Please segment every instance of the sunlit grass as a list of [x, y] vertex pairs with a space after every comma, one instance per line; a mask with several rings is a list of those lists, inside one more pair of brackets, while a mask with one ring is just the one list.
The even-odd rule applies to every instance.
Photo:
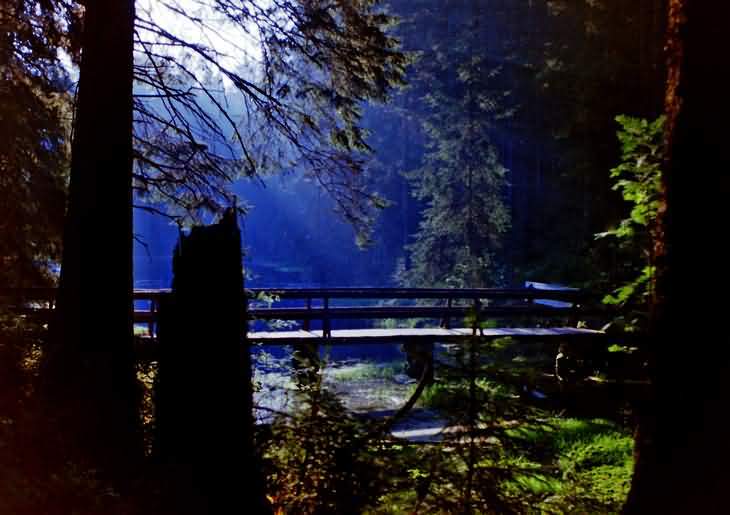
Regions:
[[[460, 382], [438, 382], [427, 386], [419, 399], [418, 404], [422, 407], [446, 411], [451, 409], [455, 406], [465, 406], [469, 401], [469, 392], [468, 381], [465, 380]], [[476, 391], [476, 401], [479, 402], [487, 397], [492, 399], [507, 400], [512, 400], [518, 397], [514, 389], [507, 385], [496, 381], [480, 378], [475, 381]]]
[[[525, 489], [534, 494], [552, 494], [543, 498], [543, 502], [557, 503], [565, 509], [572, 506], [574, 510], [589, 509], [604, 512], [619, 511], [628, 494], [633, 466], [633, 441], [630, 435], [611, 421], [599, 419], [560, 418], [552, 415], [540, 424], [528, 423], [507, 429], [505, 433], [518, 444], [515, 452], [536, 465], [548, 466], [555, 472], [550, 476], [527, 474], [507, 483], [505, 487], [515, 493]], [[547, 512], [551, 507], [543, 506]]]
[[149, 327], [147, 324], [141, 325], [143, 324], [135, 324], [133, 327], [133, 332], [134, 336], [148, 336], [149, 334]]
[[395, 376], [403, 371], [403, 362], [396, 362], [386, 363], [364, 362], [357, 365], [331, 369], [328, 374], [333, 380], [346, 382], [370, 379], [375, 379], [392, 380]]

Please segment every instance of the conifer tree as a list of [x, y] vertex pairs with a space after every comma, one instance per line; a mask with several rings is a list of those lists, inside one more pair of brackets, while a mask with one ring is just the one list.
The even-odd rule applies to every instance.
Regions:
[[499, 121], [509, 116], [509, 97], [497, 84], [501, 68], [493, 63], [482, 50], [486, 28], [480, 12], [475, 6], [474, 12], [464, 9], [463, 29], [458, 40], [437, 42], [431, 54], [422, 57], [421, 70], [416, 80], [416, 87], [425, 92], [423, 99], [427, 106], [422, 118], [422, 126], [427, 139], [423, 166], [407, 174], [414, 195], [426, 204], [414, 243], [410, 245], [410, 265], [400, 278], [403, 283], [412, 286], [435, 286], [474, 287], [493, 286], [501, 283], [500, 251], [504, 234], [509, 228], [510, 218], [505, 199], [508, 172], [502, 164], [493, 138]]

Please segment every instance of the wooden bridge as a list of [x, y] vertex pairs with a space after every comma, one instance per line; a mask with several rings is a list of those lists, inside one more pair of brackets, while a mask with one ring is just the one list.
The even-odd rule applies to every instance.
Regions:
[[[314, 289], [250, 290], [253, 296], [272, 295], [280, 301], [298, 301], [303, 305], [296, 307], [250, 307], [248, 314], [251, 320], [269, 320], [301, 321], [302, 329], [279, 331], [254, 331], [247, 334], [251, 342], [277, 343], [294, 340], [334, 343], [355, 342], [362, 343], [409, 340], [456, 341], [475, 335], [493, 338], [509, 336], [522, 337], [554, 337], [595, 336], [603, 334], [599, 331], [573, 327], [578, 319], [592, 311], [584, 303], [590, 299], [577, 291], [556, 291], [548, 292], [532, 289], [414, 289], [389, 288], [328, 288]], [[398, 321], [418, 321], [421, 327], [394, 327], [332, 328], [334, 321], [347, 321], [351, 325], [374, 320], [390, 320], [392, 325], [398, 325]], [[570, 308], [554, 308], [535, 302], [543, 299], [570, 301]], [[552, 320], [553, 327], [528, 327], [537, 319]], [[312, 329], [313, 322], [318, 322], [319, 329]]]
[[[285, 344], [298, 342], [319, 343], [360, 343], [398, 341], [457, 341], [477, 335], [487, 338], [511, 337], [539, 339], [570, 339], [603, 336], [603, 331], [576, 327], [578, 321], [602, 315], [603, 309], [591, 304], [590, 296], [578, 290], [545, 290], [534, 288], [507, 289], [375, 288], [261, 288], [246, 290], [248, 305], [246, 312], [249, 326], [255, 326], [245, 334], [249, 343]], [[148, 342], [156, 338], [160, 299], [171, 291], [137, 289], [133, 294], [135, 305], [134, 320], [140, 340]], [[10, 301], [18, 310], [47, 316], [54, 307], [55, 289], [0, 290], [0, 297]], [[254, 327], [274, 320], [298, 327], [281, 330], [260, 330]], [[405, 324], [415, 320], [419, 327], [397, 327]], [[389, 324], [375, 324], [376, 320], [391, 320]]]

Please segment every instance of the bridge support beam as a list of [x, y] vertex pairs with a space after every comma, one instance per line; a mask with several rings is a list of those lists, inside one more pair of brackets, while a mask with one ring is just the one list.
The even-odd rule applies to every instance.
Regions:
[[406, 341], [403, 345], [403, 350], [406, 354], [407, 368], [406, 372], [409, 377], [420, 380], [425, 371], [426, 375], [426, 384], [430, 384], [434, 382], [433, 342]]

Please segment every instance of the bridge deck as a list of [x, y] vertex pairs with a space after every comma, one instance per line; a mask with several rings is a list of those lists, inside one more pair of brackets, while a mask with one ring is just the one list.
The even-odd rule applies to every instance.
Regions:
[[[451, 341], [460, 340], [473, 335], [473, 330], [469, 328], [396, 328], [394, 329], [356, 329], [332, 330], [329, 337], [325, 337], [322, 330], [310, 330], [255, 332], [248, 333], [247, 338], [250, 342], [258, 343], [281, 344], [300, 341], [330, 343], [338, 343], [355, 340], [359, 343], [379, 343], [387, 341], [419, 340], [440, 341]], [[482, 330], [482, 336], [488, 338], [512, 337], [527, 338], [545, 338], [587, 336], [594, 336], [599, 337], [605, 334], [601, 331], [569, 327], [557, 327], [553, 328], [491, 328]]]

